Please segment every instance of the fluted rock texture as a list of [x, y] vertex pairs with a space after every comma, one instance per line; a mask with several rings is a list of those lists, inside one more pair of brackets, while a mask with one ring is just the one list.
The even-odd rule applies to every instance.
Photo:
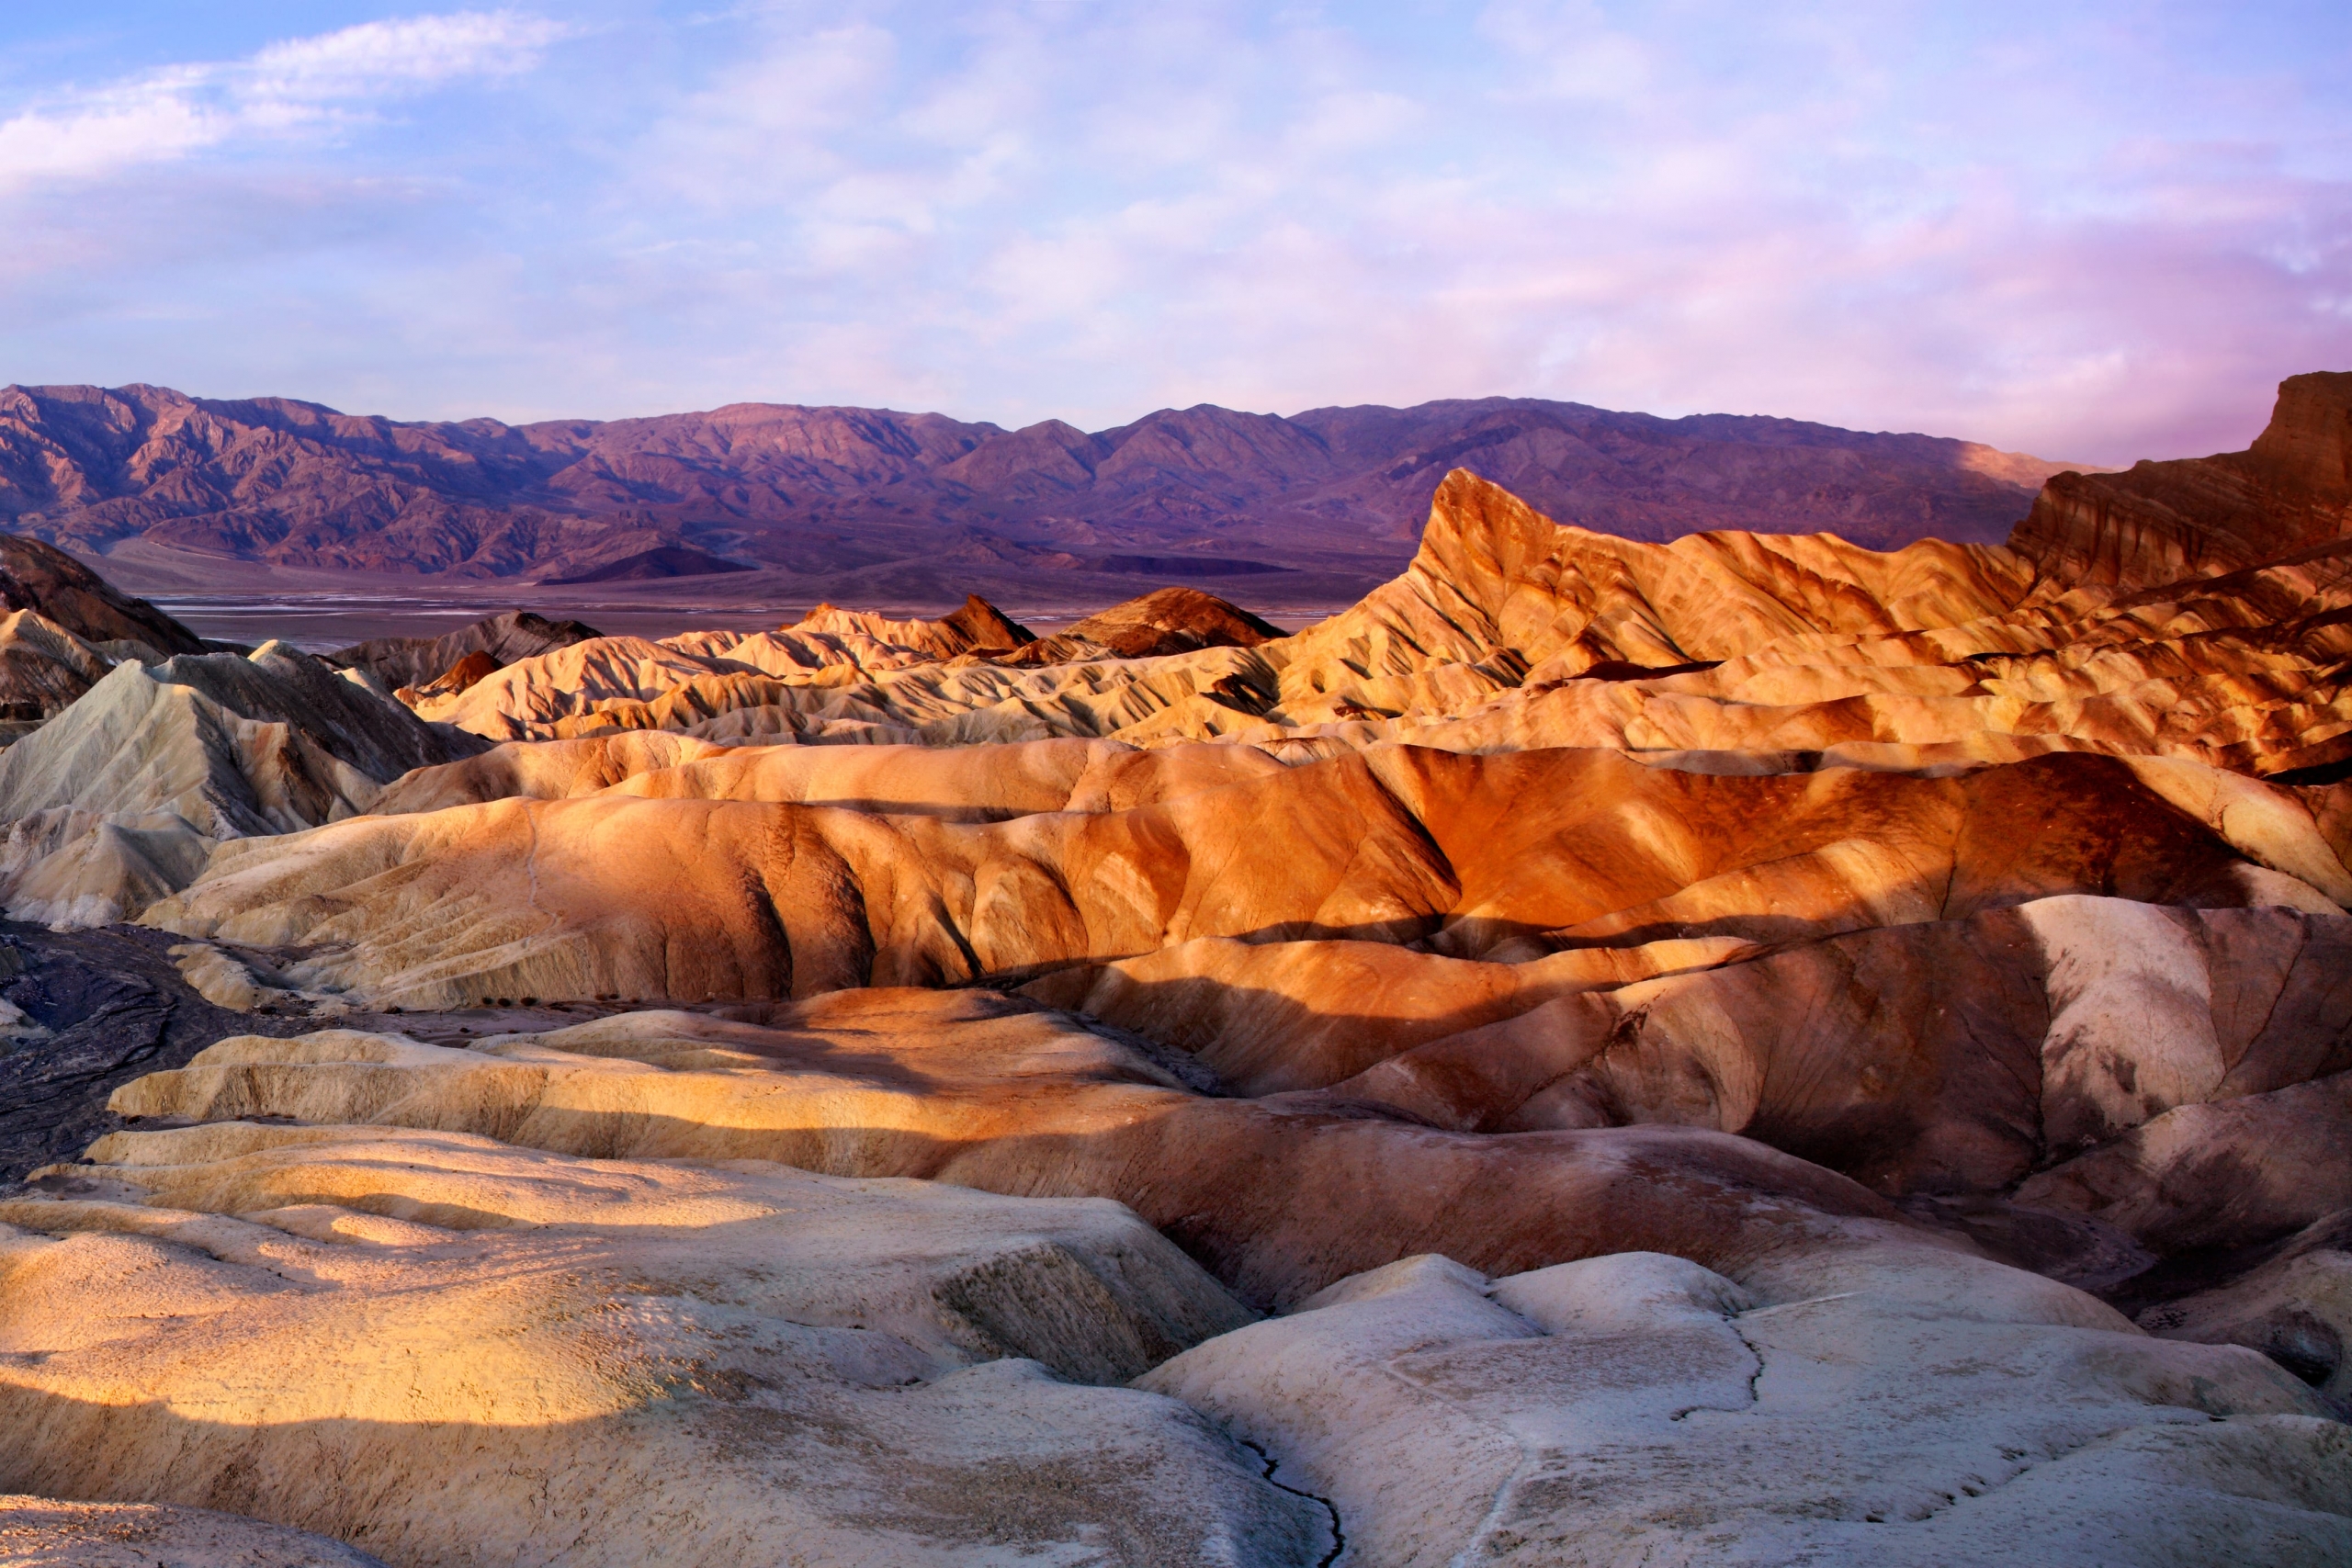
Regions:
[[[1443, 478], [1412, 562], [1351, 608], [1291, 637], [1181, 583], [1037, 637], [978, 596], [935, 621], [833, 607], [770, 631], [560, 637], [516, 621], [328, 665], [283, 649], [169, 657], [92, 640], [36, 605], [0, 624], [0, 662], [41, 712], [0, 755], [11, 913], [67, 927], [137, 916], [130, 931], [0, 933], [0, 1080], [28, 1086], [8, 1145], [52, 1160], [0, 1206], [0, 1490], [212, 1509], [328, 1535], [393, 1564], [1095, 1562], [1191, 1563], [2329, 1564], [2352, 1546], [2352, 376], [2296, 377], [2250, 453], [2052, 480], [2008, 544], [1718, 531], [1654, 541], [1564, 525], [1475, 471]], [[965, 482], [1036, 498], [1170, 434], [1141, 429], [1114, 450], [1065, 428], [978, 440], [915, 421], [899, 432]], [[74, 965], [138, 968], [150, 1058], [96, 1052], [92, 1016], [123, 992]], [[1298, 429], [1219, 423], [1236, 473], [1295, 457]], [[603, 433], [573, 431], [621, 484], [648, 482]], [[1383, 411], [1341, 411], [1322, 438], [1370, 442]], [[454, 453], [403, 426], [337, 437]]]

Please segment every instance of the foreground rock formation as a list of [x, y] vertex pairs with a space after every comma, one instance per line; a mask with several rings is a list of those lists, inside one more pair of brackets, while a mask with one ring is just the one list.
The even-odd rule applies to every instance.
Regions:
[[64, 705], [0, 753], [14, 915], [0, 966], [0, 1152], [28, 1179], [0, 1196], [0, 1490], [221, 1512], [324, 1535], [391, 1563], [1040, 1561], [1209, 1563], [2337, 1563], [2352, 1546], [2352, 377], [2296, 378], [2253, 452], [2052, 481], [2007, 546], [1704, 533], [1658, 545], [1558, 525], [1468, 472], [1443, 481], [1412, 566], [1351, 609], [1292, 637], [1197, 589], [1164, 589], [1038, 638], [978, 597], [936, 621], [831, 607], [772, 632], [558, 637], [519, 622], [328, 665], [288, 649], [120, 658], [31, 607], [15, 624]]
[[376, 1560], [323, 1537], [206, 1510], [166, 1506], [79, 1503], [20, 1496], [0, 1496], [0, 1561], [15, 1568], [381, 1568]]
[[[240, 1505], [415, 1561], [541, 1561], [557, 1518], [567, 1560], [716, 1562], [745, 1541], [913, 1562], [1081, 1543], [1116, 1561], [1320, 1562], [1343, 1542], [1360, 1561], [1614, 1562], [1629, 1545], [1679, 1556], [1728, 1538], [1754, 1561], [1972, 1562], [2200, 1562], [2225, 1546], [2257, 1562], [2327, 1562], [2352, 1544], [2352, 1439], [2307, 1387], [2254, 1349], [2150, 1337], [2080, 1291], [1986, 1260], [1804, 1163], [1717, 1134], [1591, 1132], [1499, 1140], [1191, 1091], [1135, 1050], [1058, 1018], [926, 993], [849, 992], [753, 1025], [651, 1011], [449, 1051], [380, 1033], [234, 1039], [117, 1096], [121, 1110], [201, 1124], [112, 1136], [0, 1211], [26, 1236], [0, 1256], [0, 1290], [67, 1298], [141, 1258], [139, 1314], [176, 1310], [269, 1351], [266, 1381], [191, 1390], [174, 1416], [91, 1402], [85, 1364], [41, 1319], [18, 1320], [11, 1346], [47, 1348], [37, 1372], [0, 1380], [14, 1428], [40, 1438], [18, 1484], [87, 1485], [95, 1455], [148, 1491], [202, 1485], [236, 1452]], [[969, 1190], [1112, 1191], [1282, 1317], [1254, 1325], [1205, 1276], [1117, 1207], [981, 1198]], [[394, 1467], [465, 1500], [424, 1515], [319, 1480]], [[86, 1322], [76, 1336], [166, 1371], [187, 1357]], [[771, 1161], [865, 1176], [912, 1172], [953, 1184], [844, 1185]], [[628, 1280], [589, 1349], [567, 1325], [610, 1290]], [[364, 1347], [403, 1346], [380, 1400]], [[1195, 1409], [1275, 1461], [1266, 1481]], [[1087, 1389], [1146, 1368], [1135, 1395]], [[791, 1435], [816, 1421], [832, 1436], [814, 1451]], [[988, 1252], [990, 1218], [1020, 1234]]]

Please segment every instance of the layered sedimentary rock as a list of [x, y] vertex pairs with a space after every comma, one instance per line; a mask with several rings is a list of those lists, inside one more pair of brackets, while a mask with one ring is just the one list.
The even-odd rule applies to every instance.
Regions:
[[2248, 451], [2199, 459], [2141, 463], [2121, 473], [2054, 476], [2010, 543], [2046, 577], [2064, 584], [2152, 588], [2201, 579], [2215, 579], [2301, 558], [2340, 575], [2343, 544], [2352, 533], [2352, 372], [2306, 374], [2284, 381], [2271, 422]]
[[[2157, 467], [2194, 495], [2258, 472], [2277, 492], [2322, 497], [2301, 511], [2264, 501], [2222, 532], [2279, 545], [2262, 563], [2183, 546], [2120, 577], [2062, 556], [2067, 538], [2098, 555], [2109, 525], [2063, 511], [2059, 484], [2009, 547], [1927, 542], [1883, 554], [1832, 537], [1708, 533], [1657, 546], [1556, 525], [1466, 471], [1442, 484], [1411, 568], [1352, 609], [1294, 637], [1139, 658], [1073, 631], [998, 659], [964, 664], [893, 623], [840, 614], [771, 635], [792, 650], [779, 658], [699, 640], [662, 655], [616, 645], [614, 668], [530, 663], [431, 716], [503, 741], [659, 727], [724, 740], [854, 740], [956, 744], [1065, 736], [1361, 745], [1389, 739], [1464, 750], [1604, 746], [1699, 767], [1786, 773], [1819, 765], [1951, 772], [2065, 750], [2183, 758], [2245, 771], [2318, 778], [2352, 758], [2352, 706], [2340, 673], [2352, 658], [2352, 600], [2333, 543], [2345, 525], [2324, 440], [2296, 433], [2345, 415], [2335, 379], [2290, 382], [2275, 425], [2252, 453]], [[866, 640], [808, 651], [797, 645], [820, 629]], [[2080, 479], [2094, 486], [2156, 485], [2136, 471]]]
[[[727, 1267], [704, 1213], [716, 1205], [762, 1262], [801, 1256], [818, 1201], [794, 1187], [790, 1219], [746, 1215], [782, 1179], [762, 1165], [667, 1167], [644, 1156], [779, 1160], [836, 1173], [922, 1175], [998, 1191], [1115, 1191], [1227, 1278], [1288, 1312], [1162, 1359], [1182, 1328], [1125, 1329], [1110, 1305], [1047, 1310], [1003, 1280], [1014, 1328], [1091, 1337], [1013, 1347], [1087, 1374], [1159, 1361], [1138, 1386], [1182, 1400], [1267, 1454], [1286, 1498], [1316, 1498], [1364, 1561], [1613, 1561], [1628, 1532], [1659, 1551], [1732, 1540], [1757, 1561], [1998, 1561], [2030, 1540], [2054, 1561], [2196, 1562], [2227, 1540], [2262, 1562], [2323, 1561], [2352, 1537], [2352, 1445], [2305, 1386], [2251, 1348], [2148, 1338], [2094, 1299], [1905, 1224], [1858, 1189], [1747, 1142], [1694, 1131], [1615, 1130], [1493, 1139], [1300, 1106], [1204, 1097], [1120, 1041], [979, 998], [863, 991], [798, 1006], [757, 1025], [650, 1012], [455, 1051], [351, 1032], [230, 1042], [118, 1096], [124, 1110], [178, 1118], [272, 1117], [108, 1139], [0, 1219], [67, 1238], [100, 1230], [273, 1257], [270, 1230], [374, 1241], [367, 1283], [380, 1290], [431, 1227], [532, 1224], [497, 1259], [594, 1221], [632, 1240], [637, 1270], [658, 1269], [662, 1235], [691, 1250], [699, 1280]], [[866, 1250], [906, 1251], [888, 1213], [849, 1212], [822, 1233]], [[874, 1538], [893, 1539], [871, 1501], [823, 1472], [787, 1494], [804, 1530], [809, 1497], [852, 1493]], [[862, 1325], [915, 1337], [855, 1275], [819, 1297], [854, 1296]], [[53, 1353], [1, 1395], [31, 1410], [74, 1363]], [[743, 1354], [706, 1352], [689, 1363], [696, 1391], [722, 1391]], [[563, 1451], [610, 1465], [594, 1415], [573, 1416]], [[93, 1411], [77, 1431], [138, 1451], [134, 1419]], [[465, 1131], [496, 1126], [505, 1145], [619, 1156], [591, 1162], [525, 1156]], [[439, 1310], [443, 1336], [494, 1331], [503, 1315]], [[1159, 1314], [1217, 1327], [1204, 1283]], [[477, 1483], [459, 1519], [479, 1532], [502, 1495]], [[671, 1294], [662, 1331], [691, 1337], [700, 1310]], [[594, 1290], [594, 1251], [571, 1242], [570, 1290]], [[956, 1450], [955, 1427], [929, 1411], [922, 1449]], [[904, 1433], [860, 1423], [866, 1448], [898, 1458]], [[1313, 1513], [1283, 1517], [1254, 1506], [1329, 1551]], [[1238, 1561], [1286, 1561], [1279, 1536], [1251, 1541]], [[757, 1457], [756, 1426], [734, 1425], [735, 1463]], [[975, 1335], [967, 1304], [946, 1330], [1004, 1344], [1001, 1324]], [[1213, 1532], [1250, 1504], [1245, 1495], [1192, 1525]], [[434, 1260], [485, 1269], [452, 1238]], [[690, 1442], [699, 1424], [690, 1404], [665, 1424]], [[307, 1499], [270, 1496], [270, 1512], [302, 1518]], [[620, 1204], [657, 1209], [653, 1240]], [[1090, 1480], [1093, 1506], [1138, 1506]], [[783, 1506], [729, 1501], [739, 1522]], [[526, 1337], [501, 1357], [548, 1354]], [[501, 1455], [546, 1424], [492, 1444]]]
[[478, 748], [471, 737], [435, 731], [387, 696], [283, 644], [269, 643], [248, 657], [229, 653], [183, 655], [149, 666], [131, 660], [118, 665], [55, 718], [0, 753], [0, 814], [12, 822], [0, 866], [6, 907], [17, 918], [94, 925], [133, 914], [195, 874], [210, 842], [241, 836], [276, 834], [363, 811], [387, 782]]
[[[1768, 777], [1714, 776], [1647, 769], [1605, 752], [1535, 752], [1488, 758], [1395, 747], [1280, 770], [1121, 811], [1047, 811], [996, 823], [654, 792], [675, 773], [643, 773], [612, 793], [563, 800], [512, 799], [224, 844], [186, 892], [151, 907], [143, 919], [183, 935], [321, 950], [304, 983], [407, 1006], [457, 1006], [486, 995], [770, 998], [865, 984], [1004, 983], [1071, 964], [1119, 959], [1201, 937], [1369, 938], [1476, 957], [1708, 936], [1773, 942], [1957, 917], [2070, 891], [2216, 908], [2275, 903], [2334, 909], [2308, 883], [2262, 866], [2107, 759], [2063, 755], [1948, 780], [1851, 772]], [[2309, 858], [2334, 860], [2307, 828]]]
[[[1469, 472], [1444, 480], [1411, 568], [1348, 612], [1289, 637], [1190, 588], [1147, 596], [1037, 640], [978, 599], [940, 622], [827, 608], [774, 631], [587, 638], [510, 660], [485, 646], [393, 700], [372, 670], [332, 671], [282, 649], [163, 660], [16, 623], [60, 671], [88, 649], [89, 689], [0, 758], [19, 907], [69, 923], [138, 910], [144, 931], [12, 936], [0, 966], [0, 1080], [30, 1088], [1, 1126], [12, 1168], [74, 1154], [1, 1201], [0, 1418], [0, 1488], [212, 1507], [331, 1534], [392, 1562], [1038, 1560], [1235, 1562], [2334, 1562], [2352, 1550], [2352, 588], [2340, 571], [2346, 378], [2297, 378], [2253, 453], [2053, 482], [2009, 547], [1710, 533], [1654, 544], [1559, 525]], [[116, 1006], [96, 970], [139, 971], [144, 1045], [108, 1054], [82, 1015]]]

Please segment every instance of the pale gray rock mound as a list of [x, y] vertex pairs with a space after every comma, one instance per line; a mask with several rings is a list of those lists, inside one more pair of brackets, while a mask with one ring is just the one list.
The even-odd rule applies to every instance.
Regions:
[[2352, 1553], [2352, 1436], [2280, 1369], [2245, 1349], [2152, 1340], [2089, 1296], [1964, 1256], [1785, 1250], [1741, 1280], [1655, 1253], [1592, 1258], [1493, 1280], [1442, 1257], [1410, 1258], [1333, 1285], [1290, 1314], [1208, 1341], [1138, 1380], [1208, 1412], [1271, 1459], [1276, 1482], [1329, 1501], [1346, 1535], [1350, 1561], [1372, 1563], [1623, 1564], [2091, 1565], [2324, 1564]]
[[0, 1568], [383, 1568], [378, 1560], [327, 1538], [204, 1508], [161, 1505], [71, 1501], [30, 1496], [0, 1496]]
[[0, 896], [17, 917], [82, 925], [126, 919], [201, 870], [200, 842], [282, 833], [345, 818], [368, 808], [385, 784], [412, 770], [472, 752], [480, 742], [427, 726], [400, 705], [287, 645], [271, 642], [249, 656], [224, 653], [181, 655], [153, 665], [120, 663], [55, 718], [0, 754], [0, 820], [11, 821]]
[[216, 842], [175, 811], [115, 815], [53, 807], [12, 823], [0, 854], [0, 896], [10, 918], [67, 928], [98, 926], [131, 919], [150, 905], [185, 887], [201, 873]]

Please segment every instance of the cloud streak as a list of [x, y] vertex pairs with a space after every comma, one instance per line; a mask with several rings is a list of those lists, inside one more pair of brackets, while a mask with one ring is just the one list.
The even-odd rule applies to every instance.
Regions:
[[87, 91], [57, 93], [0, 120], [0, 196], [52, 185], [100, 179], [245, 141], [313, 135], [366, 115], [375, 105], [469, 77], [512, 75], [530, 69], [541, 50], [567, 30], [548, 19], [505, 12], [463, 13], [366, 23], [316, 37], [273, 44], [239, 62], [175, 65]]
[[[1928, 429], [2091, 462], [2211, 450], [2250, 436], [2279, 376], [2352, 364], [2352, 28], [2324, 6], [2249, 13], [2223, 33], [2192, 6], [1757, 8], [1547, 3], [1360, 8], [785, 3], [687, 24], [615, 0], [566, 27], [514, 11], [392, 19], [35, 101], [0, 122], [0, 218], [41, 236], [0, 268], [17, 311], [0, 321], [10, 372], [292, 392], [411, 415], [619, 414], [751, 398], [926, 406], [1015, 423], [1053, 414], [1096, 426], [1194, 400], [1266, 409], [1510, 392], [1657, 411], [1775, 412], [1868, 428]], [[170, 272], [153, 261], [157, 223], [172, 224]]]

